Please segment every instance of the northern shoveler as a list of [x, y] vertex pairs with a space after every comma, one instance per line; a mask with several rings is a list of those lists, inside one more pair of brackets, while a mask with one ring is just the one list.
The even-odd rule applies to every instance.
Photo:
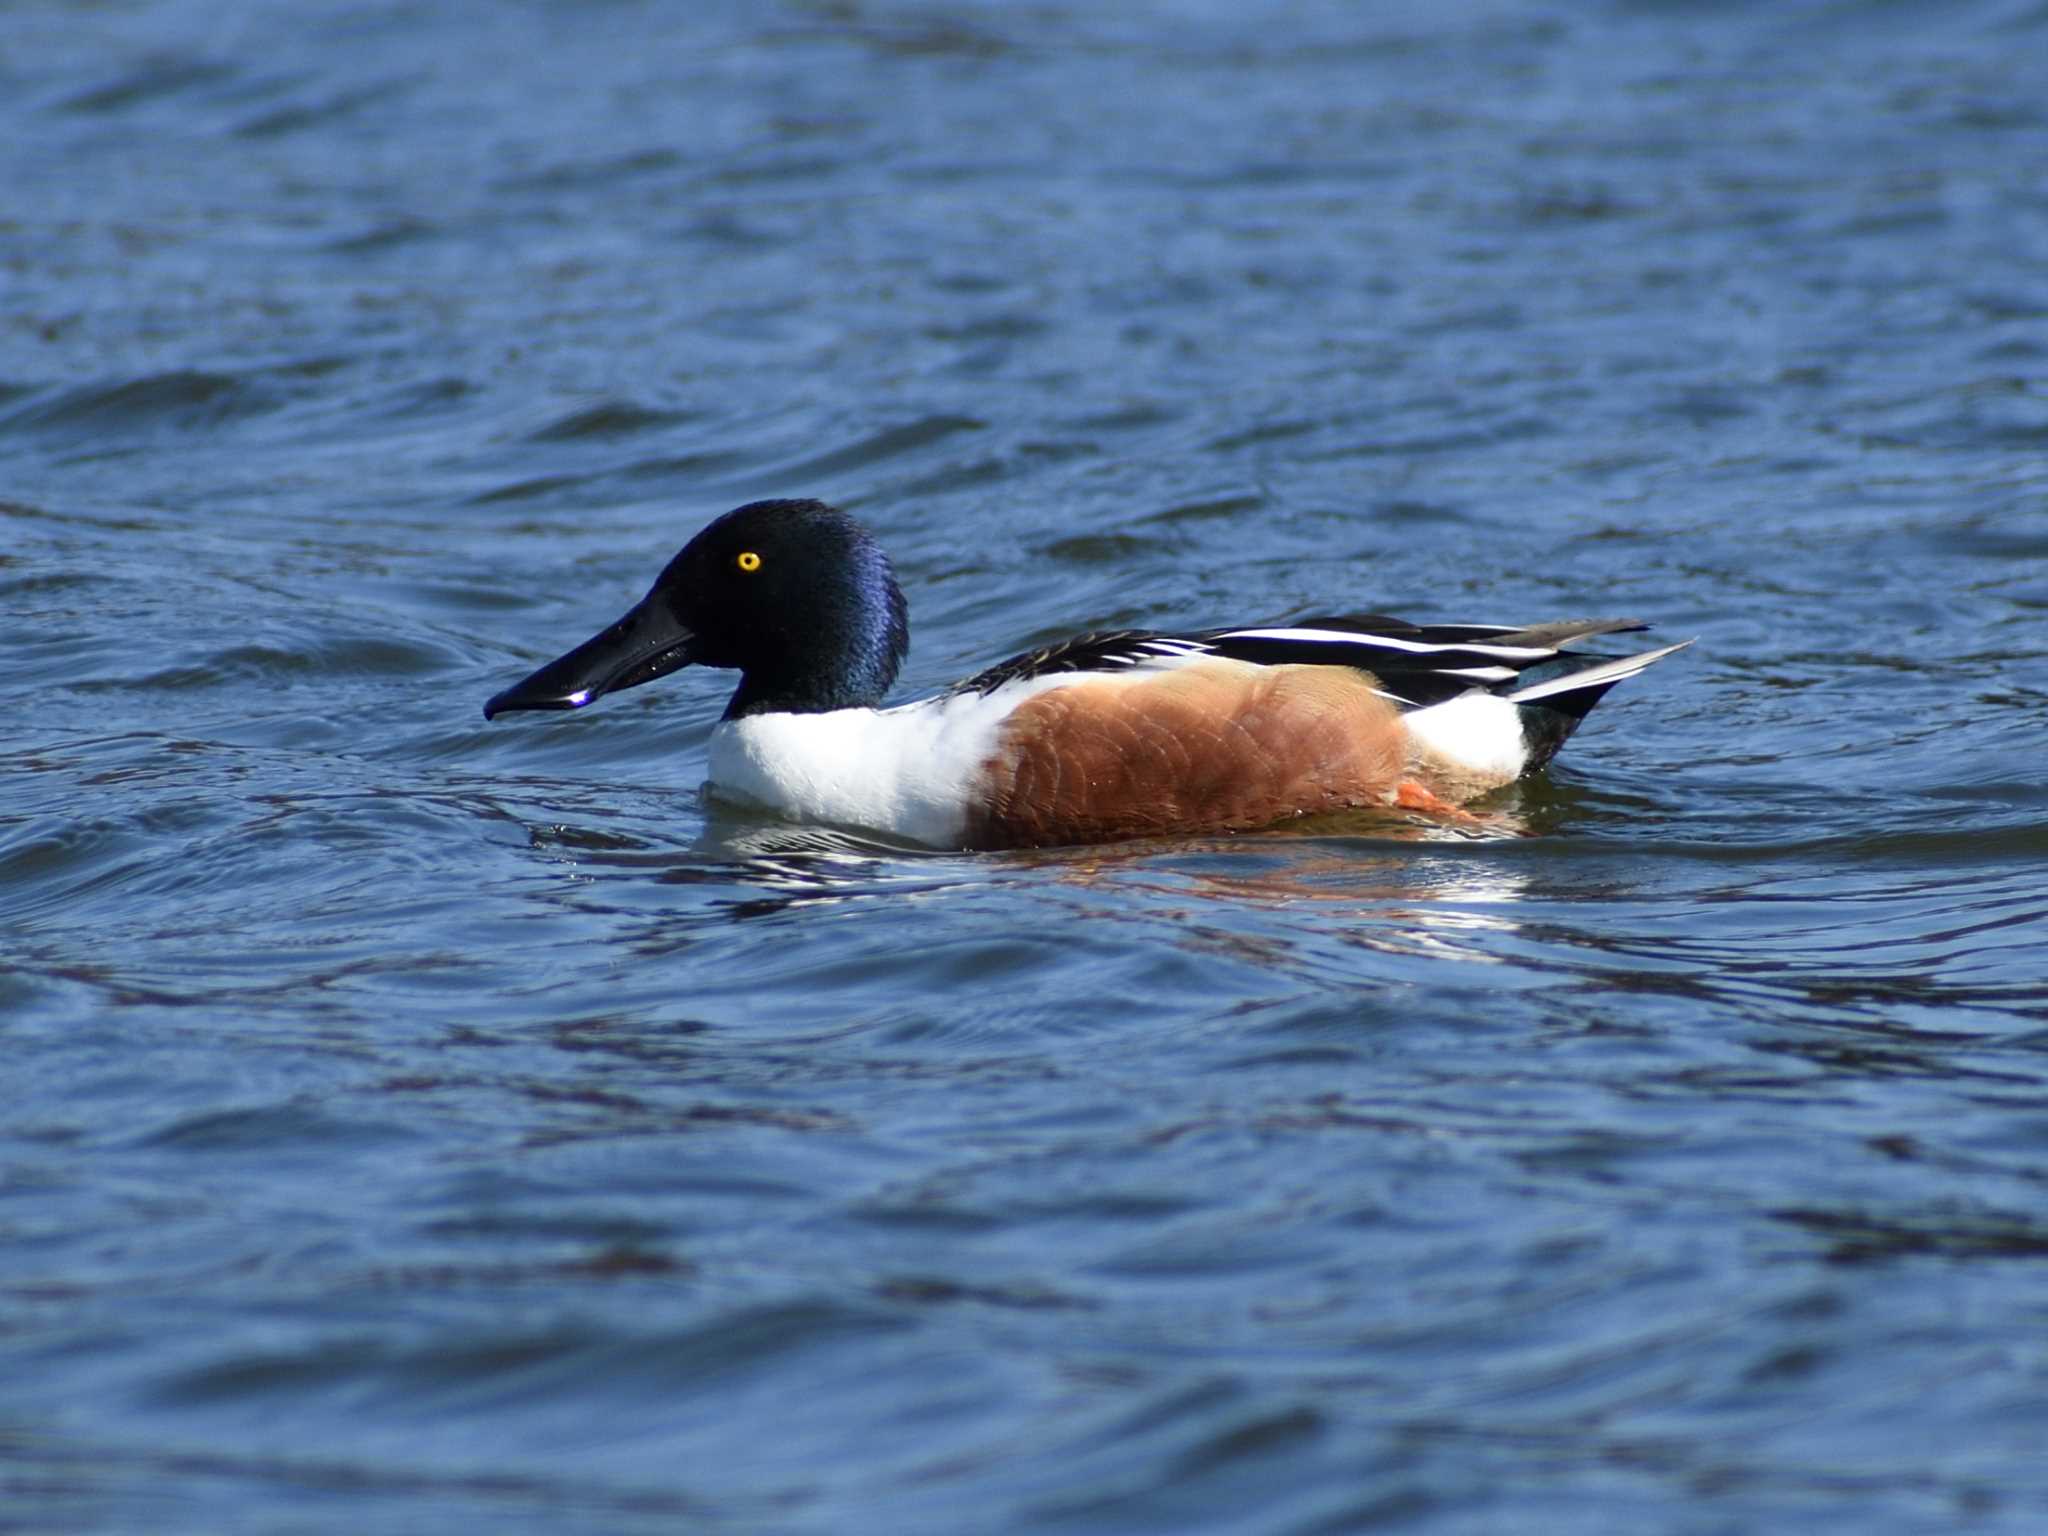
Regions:
[[1415, 624], [1371, 614], [1179, 633], [1127, 630], [1084, 634], [997, 664], [926, 700], [882, 708], [908, 647], [907, 605], [885, 553], [852, 517], [815, 499], [752, 502], [709, 523], [667, 566], [644, 599], [605, 631], [485, 703], [486, 719], [513, 710], [573, 709], [692, 664], [738, 670], [740, 683], [710, 740], [708, 790], [796, 821], [866, 830], [936, 848], [980, 849], [1101, 842], [1152, 834], [1250, 830], [1341, 808], [1400, 806], [1441, 815], [1546, 763], [1609, 688], [1691, 642], [1611, 658], [1562, 650], [1580, 638], [1648, 627], [1628, 618], [1531, 624]]

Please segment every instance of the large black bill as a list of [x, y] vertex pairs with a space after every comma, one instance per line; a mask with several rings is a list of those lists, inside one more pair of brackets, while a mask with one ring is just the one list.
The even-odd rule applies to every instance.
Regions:
[[694, 635], [668, 612], [666, 605], [648, 599], [640, 603], [603, 632], [487, 701], [483, 709], [486, 720], [507, 711], [579, 708], [600, 696], [640, 685], [692, 663]]

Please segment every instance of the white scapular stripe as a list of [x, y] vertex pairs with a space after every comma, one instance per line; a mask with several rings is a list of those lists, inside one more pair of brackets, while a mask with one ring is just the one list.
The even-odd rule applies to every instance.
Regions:
[[1453, 651], [1511, 659], [1541, 658], [1556, 654], [1554, 648], [1505, 646], [1472, 641], [1448, 642], [1420, 642], [1367, 633], [1296, 628], [1230, 630], [1222, 639], [1250, 639], [1350, 645], [1420, 654], [1433, 654]]
[[1519, 675], [1514, 669], [1496, 666], [1440, 669], [1437, 675], [1468, 678], [1483, 682], [1502, 682], [1510, 680]]

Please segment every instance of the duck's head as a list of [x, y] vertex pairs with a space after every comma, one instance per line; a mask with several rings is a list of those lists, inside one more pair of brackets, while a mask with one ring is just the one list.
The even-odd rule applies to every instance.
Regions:
[[817, 500], [751, 502], [717, 519], [695, 536], [667, 566], [644, 599], [604, 631], [485, 703], [486, 719], [510, 710], [577, 709], [606, 694], [631, 688], [692, 664], [735, 669], [743, 674], [725, 717], [773, 711], [816, 712], [879, 705], [899, 669], [908, 645], [907, 607], [885, 553], [851, 517]]

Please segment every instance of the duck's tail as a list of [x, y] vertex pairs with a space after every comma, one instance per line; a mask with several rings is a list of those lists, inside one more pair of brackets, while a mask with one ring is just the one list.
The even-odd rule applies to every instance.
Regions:
[[1549, 761], [1611, 687], [1694, 643], [1690, 640], [1620, 658], [1590, 658], [1570, 672], [1506, 692], [1501, 697], [1517, 706], [1528, 750], [1527, 768], [1534, 769]]

